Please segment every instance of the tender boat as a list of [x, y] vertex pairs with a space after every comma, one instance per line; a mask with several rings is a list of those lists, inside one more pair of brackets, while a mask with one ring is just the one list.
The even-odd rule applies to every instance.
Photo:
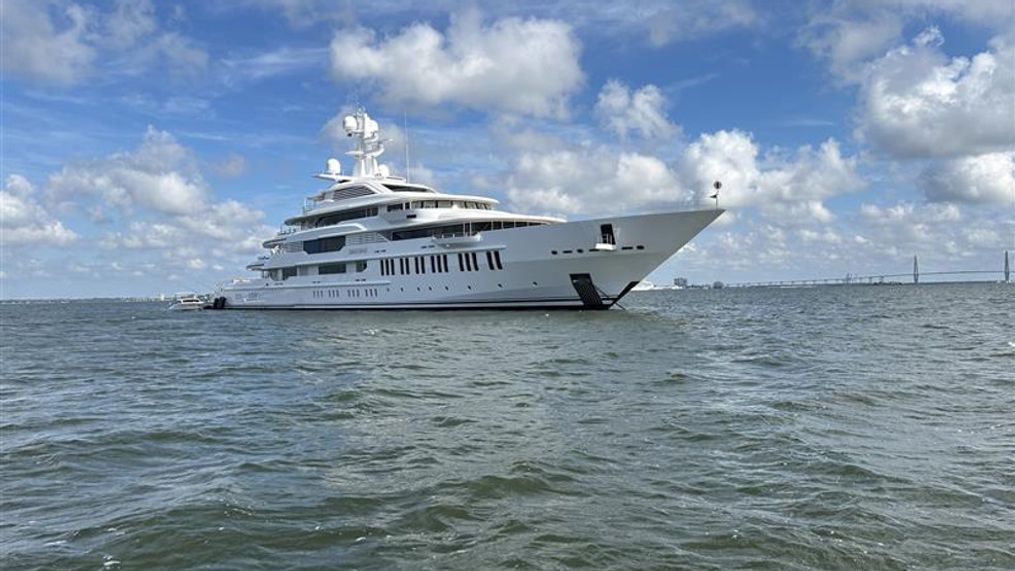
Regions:
[[246, 267], [260, 276], [219, 285], [213, 308], [247, 309], [570, 308], [604, 309], [613, 306], [650, 273], [724, 212], [716, 209], [619, 216], [570, 222], [555, 217], [524, 215], [500, 210], [498, 200], [480, 196], [447, 194], [391, 174], [376, 158], [385, 151], [377, 123], [362, 108], [344, 118], [343, 127], [356, 146], [349, 154], [356, 160], [351, 173], [343, 173], [338, 159], [328, 159], [325, 171], [314, 176], [330, 184], [309, 198], [300, 213], [288, 219], [276, 235], [262, 243], [267, 252]]
[[177, 294], [174, 302], [170, 305], [169, 309], [174, 311], [187, 310], [197, 310], [209, 308], [211, 305], [209, 301], [196, 294], [190, 293]]

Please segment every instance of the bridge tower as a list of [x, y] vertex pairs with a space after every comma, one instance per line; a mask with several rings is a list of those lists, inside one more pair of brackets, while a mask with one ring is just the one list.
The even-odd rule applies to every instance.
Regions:
[[913, 283], [918, 285], [919, 281], [919, 273], [918, 258], [915, 254], [913, 260]]
[[1005, 251], [1004, 268], [1004, 279], [1005, 283], [1010, 283], [1010, 273], [1009, 254], [1008, 250]]

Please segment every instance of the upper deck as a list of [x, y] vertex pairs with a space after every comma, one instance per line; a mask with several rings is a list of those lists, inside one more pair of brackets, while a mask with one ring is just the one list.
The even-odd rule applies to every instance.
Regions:
[[379, 164], [376, 158], [384, 152], [384, 141], [380, 139], [378, 124], [361, 109], [344, 119], [343, 126], [355, 143], [355, 149], [347, 153], [356, 159], [351, 173], [343, 173], [341, 163], [333, 158], [328, 160], [324, 171], [313, 176], [332, 182], [330, 186], [306, 198], [300, 213], [285, 220], [284, 225], [277, 235], [262, 244], [267, 248], [273, 248], [283, 243], [313, 238], [322, 234], [333, 236], [362, 232], [390, 233], [397, 230], [418, 228], [441, 223], [495, 223], [502, 227], [517, 227], [523, 225], [562, 222], [559, 218], [519, 215], [496, 210], [500, 201], [486, 197], [442, 193], [427, 185], [410, 182], [405, 178], [392, 175], [387, 165]]

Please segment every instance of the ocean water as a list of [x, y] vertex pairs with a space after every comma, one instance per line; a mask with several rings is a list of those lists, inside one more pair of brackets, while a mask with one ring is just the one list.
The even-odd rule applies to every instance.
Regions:
[[278, 569], [352, 568], [365, 569], [1015, 569], [1015, 287], [993, 284], [633, 292], [621, 312], [169, 312], [157, 303], [39, 303], [2, 305], [2, 374], [0, 420], [0, 566], [4, 569]]

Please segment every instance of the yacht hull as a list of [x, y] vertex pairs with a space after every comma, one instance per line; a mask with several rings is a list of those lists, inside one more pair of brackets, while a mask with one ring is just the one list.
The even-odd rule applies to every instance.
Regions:
[[[621, 299], [630, 289], [687, 243], [721, 214], [723, 210], [702, 210], [605, 218], [485, 232], [477, 239], [461, 240], [426, 238], [377, 243], [344, 252], [336, 260], [368, 263], [363, 272], [333, 275], [300, 275], [277, 281], [266, 279], [236, 280], [219, 288], [216, 296], [225, 298], [225, 307], [231, 309], [457, 309], [540, 308], [607, 309]], [[300, 252], [301, 262], [306, 267], [308, 256]], [[607, 224], [611, 235], [603, 236]]]

